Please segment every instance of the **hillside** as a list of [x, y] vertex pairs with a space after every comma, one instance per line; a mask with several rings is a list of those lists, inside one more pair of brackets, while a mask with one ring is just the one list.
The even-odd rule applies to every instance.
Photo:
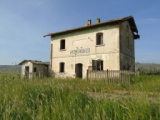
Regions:
[[[160, 64], [150, 63], [142, 63], [136, 62], [135, 66], [135, 70], [137, 71], [140, 70], [141, 72], [145, 72], [143, 71], [148, 72], [157, 72], [158, 71], [159, 73], [160, 69]], [[5, 71], [3, 70], [8, 71], [21, 71], [21, 66], [19, 65], [0, 65], [0, 71], [2, 70]], [[50, 62], [45, 62], [48, 63]]]
[[0, 71], [16, 71], [20, 72], [21, 70], [21, 66], [19, 65], [0, 65]]
[[138, 63], [138, 61], [135, 65], [135, 70], [138, 71], [145, 73], [160, 73], [160, 64], [150, 63]]

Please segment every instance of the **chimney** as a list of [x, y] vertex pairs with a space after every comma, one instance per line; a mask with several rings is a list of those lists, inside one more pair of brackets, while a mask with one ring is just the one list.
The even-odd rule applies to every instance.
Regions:
[[89, 19], [87, 25], [91, 25], [91, 19]]
[[100, 23], [100, 18], [97, 18], [96, 20], [96, 24], [99, 23]]

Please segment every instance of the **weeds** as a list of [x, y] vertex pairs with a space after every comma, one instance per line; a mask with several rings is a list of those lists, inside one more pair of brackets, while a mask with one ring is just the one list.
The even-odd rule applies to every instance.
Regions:
[[[74, 119], [79, 120], [83, 119], [90, 120], [123, 120], [138, 120], [136, 119], [145, 120], [147, 119], [156, 120], [160, 119], [160, 102], [158, 101], [159, 97], [158, 93], [160, 88], [160, 76], [149, 76], [145, 75], [143, 76], [135, 77], [130, 85], [107, 84], [102, 81], [96, 82], [87, 82], [86, 80], [74, 79], [67, 79], [65, 80], [49, 78], [28, 80], [22, 80], [19, 73], [4, 73], [0, 72], [0, 119], [5, 120], [7, 119], [12, 120], [32, 120], [36, 119], [41, 120], [45, 119], [58, 120], [65, 119], [70, 120]], [[109, 98], [108, 95], [111, 94], [115, 96], [114, 98]], [[124, 97], [123, 91], [128, 91], [126, 95]], [[97, 99], [98, 95], [103, 96], [99, 99]], [[152, 92], [156, 92], [156, 96], [155, 94], [148, 94]], [[92, 94], [93, 95], [88, 95], [88, 92]]]

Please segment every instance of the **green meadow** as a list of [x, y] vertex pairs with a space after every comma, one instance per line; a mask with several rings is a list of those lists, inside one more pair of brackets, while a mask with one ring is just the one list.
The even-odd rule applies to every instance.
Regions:
[[20, 73], [8, 72], [0, 72], [0, 120], [160, 120], [160, 75], [143, 75], [137, 76], [132, 78], [130, 85], [126, 84], [108, 84], [103, 81], [90, 81], [78, 79], [70, 79], [72, 78], [64, 79], [45, 78], [41, 79], [35, 78], [31, 80], [21, 79]]

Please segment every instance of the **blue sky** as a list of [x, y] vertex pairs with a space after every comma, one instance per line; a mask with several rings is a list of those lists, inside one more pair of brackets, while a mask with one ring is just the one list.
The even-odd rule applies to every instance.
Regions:
[[62, 31], [64, 30], [82, 26], [86, 23], [88, 19], [91, 19], [94, 24], [97, 18], [100, 18], [102, 22], [109, 20], [123, 17], [131, 15], [134, 17], [141, 38], [139, 40], [135, 40], [135, 56], [136, 62], [151, 63], [160, 63], [160, 12], [160, 1], [158, 0], [0, 0], [0, 65], [8, 65], [17, 64], [25, 59], [39, 60], [44, 61], [49, 61], [50, 51], [50, 37], [43, 38], [43, 34], [44, 35], [48, 33]]

